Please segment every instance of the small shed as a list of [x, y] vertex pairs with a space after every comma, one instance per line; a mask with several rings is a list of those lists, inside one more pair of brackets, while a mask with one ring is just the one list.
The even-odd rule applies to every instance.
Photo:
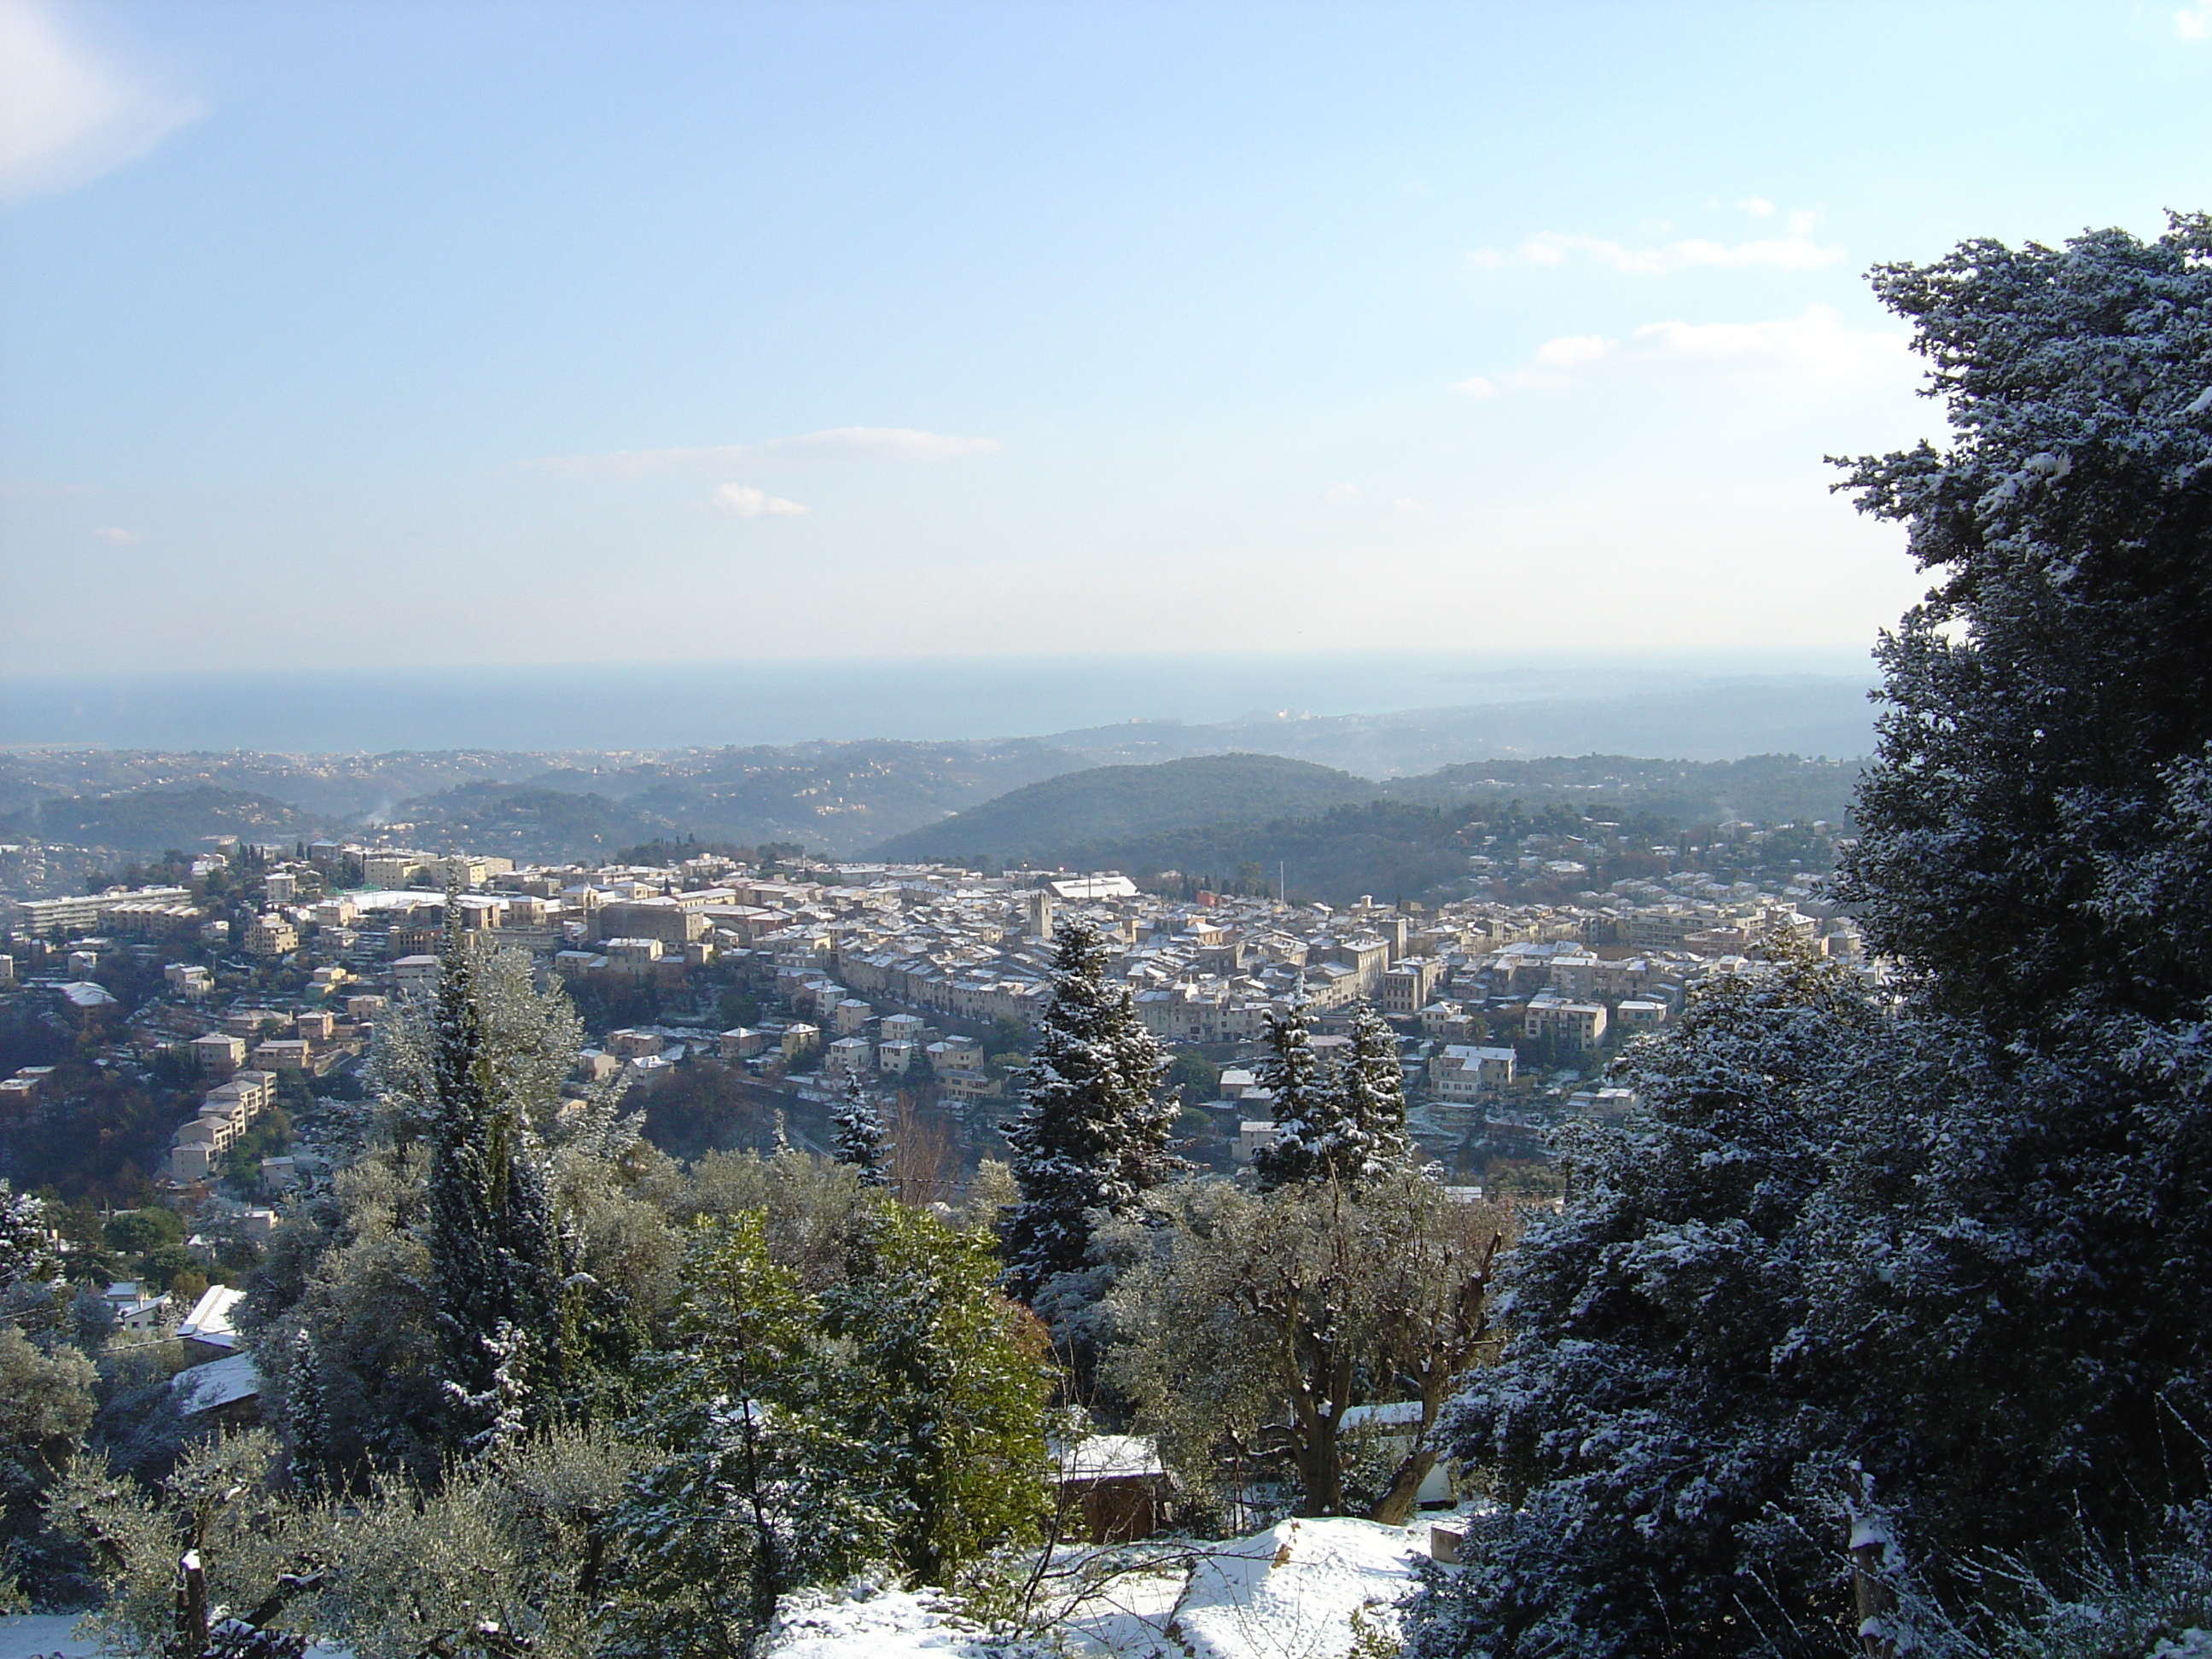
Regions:
[[241, 1344], [233, 1322], [234, 1312], [244, 1299], [244, 1292], [233, 1287], [213, 1285], [204, 1291], [176, 1332], [189, 1353], [198, 1358], [216, 1358], [235, 1353]]
[[1151, 1536], [1160, 1526], [1170, 1491], [1170, 1479], [1152, 1437], [1121, 1435], [1092, 1435], [1075, 1443], [1057, 1445], [1054, 1480], [1060, 1499], [1079, 1509], [1090, 1541], [1101, 1544], [1133, 1541]]
[[170, 1390], [179, 1417], [232, 1425], [249, 1425], [259, 1420], [262, 1380], [250, 1355], [240, 1353], [185, 1370], [171, 1379]]

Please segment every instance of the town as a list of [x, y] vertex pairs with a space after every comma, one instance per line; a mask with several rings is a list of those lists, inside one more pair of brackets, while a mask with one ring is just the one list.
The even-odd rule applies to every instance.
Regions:
[[[366, 1094], [365, 1063], [379, 1018], [434, 987], [447, 905], [483, 946], [527, 953], [537, 977], [558, 976], [586, 1020], [571, 1091], [620, 1091], [658, 1145], [680, 1157], [734, 1146], [827, 1150], [830, 1112], [854, 1086], [880, 1098], [904, 1126], [902, 1183], [921, 1201], [951, 1199], [1002, 1146], [1011, 1088], [1045, 1005], [1055, 921], [1079, 915], [1102, 929], [1144, 1024], [1173, 1054], [1181, 1155], [1226, 1177], [1245, 1173], [1274, 1133], [1261, 1069], [1267, 1019], [1302, 1003], [1324, 1063], [1342, 1047], [1355, 1005], [1371, 1004], [1396, 1031], [1413, 1136], [1455, 1183], [1532, 1199], [1556, 1194], [1547, 1134], [1570, 1117], [1619, 1117], [1634, 1097], [1606, 1081], [1605, 1065], [1636, 1034], [1664, 1027], [1701, 981], [1751, 972], [1778, 950], [1826, 957], [1879, 985], [1818, 869], [1764, 884], [1680, 868], [1562, 893], [1625, 859], [1681, 860], [1679, 847], [1632, 848], [1605, 820], [1469, 854], [1468, 897], [1440, 904], [1310, 902], [1189, 889], [1177, 874], [978, 870], [701, 854], [665, 865], [544, 866], [347, 842], [216, 844], [163, 866], [174, 879], [67, 897], [8, 900], [0, 979], [0, 1030], [32, 1060], [0, 1077], [0, 1175], [60, 1200], [64, 1258], [74, 1249], [129, 1324], [185, 1318], [187, 1295], [236, 1280], [281, 1216], [283, 1196], [328, 1162], [320, 1143]], [[173, 1213], [137, 1252], [111, 1249], [117, 1213]], [[1714, 832], [1723, 845], [1768, 833], [1737, 824]]]

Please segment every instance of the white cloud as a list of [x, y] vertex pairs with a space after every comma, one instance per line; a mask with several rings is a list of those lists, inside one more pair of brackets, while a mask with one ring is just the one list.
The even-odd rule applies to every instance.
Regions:
[[1455, 389], [1472, 397], [1486, 398], [1505, 392], [1555, 388], [1572, 384], [1584, 370], [1735, 370], [1764, 373], [1797, 381], [1827, 383], [1858, 379], [1911, 366], [1906, 338], [1899, 333], [1850, 331], [1827, 306], [1814, 306], [1796, 319], [1738, 324], [1692, 324], [1677, 319], [1641, 325], [1623, 340], [1592, 335], [1563, 337], [1544, 343], [1520, 368], [1494, 377], [1477, 376], [1455, 384]]
[[1765, 198], [1756, 197], [1750, 197], [1737, 201], [1735, 205], [1745, 211], [1761, 217], [1771, 216], [1775, 210], [1774, 204]]
[[106, 526], [94, 529], [90, 533], [94, 538], [112, 545], [121, 546], [136, 544], [144, 539], [141, 534], [118, 526]]
[[2176, 11], [2172, 18], [2175, 33], [2179, 39], [2191, 41], [2212, 39], [2212, 3], [2200, 3]]
[[56, 9], [41, 0], [0, 0], [0, 200], [18, 201], [73, 189], [146, 155], [172, 134], [205, 112], [204, 105], [140, 81], [69, 36], [60, 26]]
[[1403, 496], [1396, 499], [1395, 505], [1396, 508], [1401, 511], [1411, 512], [1420, 510], [1424, 504], [1419, 499], [1411, 496]]
[[1827, 265], [1844, 257], [1844, 248], [1817, 245], [1808, 234], [1815, 221], [1812, 215], [1791, 215], [1790, 237], [1728, 244], [1703, 239], [1688, 239], [1642, 250], [1599, 238], [1541, 231], [1528, 236], [1510, 257], [1487, 249], [1468, 255], [1468, 264], [1480, 268], [1498, 268], [1511, 260], [1547, 266], [1560, 265], [1573, 257], [1583, 257], [1625, 274], [1653, 275], [1693, 268], [1736, 268], [1759, 266], [1798, 270]]
[[804, 514], [811, 511], [805, 506], [783, 498], [773, 496], [757, 488], [730, 483], [718, 486], [710, 499], [714, 506], [738, 517], [749, 518], [762, 516]]
[[1337, 504], [1351, 501], [1358, 497], [1361, 493], [1357, 486], [1349, 483], [1337, 483], [1330, 485], [1325, 492], [1322, 499], [1326, 503]]
[[991, 438], [951, 435], [915, 429], [843, 427], [759, 444], [616, 452], [604, 454], [553, 458], [527, 464], [531, 466], [573, 475], [633, 477], [663, 472], [726, 468], [773, 459], [938, 459], [996, 452], [1001, 446]]

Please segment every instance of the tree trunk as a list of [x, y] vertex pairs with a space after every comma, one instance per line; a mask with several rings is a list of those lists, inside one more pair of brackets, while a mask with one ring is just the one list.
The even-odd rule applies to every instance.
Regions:
[[1370, 1521], [1391, 1526], [1405, 1526], [1413, 1514], [1419, 1490], [1439, 1458], [1434, 1448], [1419, 1447], [1404, 1459], [1395, 1474], [1389, 1489], [1367, 1516]]

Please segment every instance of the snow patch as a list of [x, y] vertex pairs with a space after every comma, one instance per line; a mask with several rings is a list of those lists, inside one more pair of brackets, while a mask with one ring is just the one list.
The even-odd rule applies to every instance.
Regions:
[[982, 1628], [959, 1615], [950, 1601], [937, 1591], [883, 1589], [862, 1581], [834, 1591], [802, 1591], [785, 1599], [765, 1652], [773, 1659], [890, 1659], [920, 1654], [975, 1656], [1006, 1653], [1005, 1644], [990, 1641]]
[[96, 1639], [76, 1635], [76, 1614], [30, 1614], [0, 1617], [0, 1659], [89, 1659], [100, 1651]]
[[1168, 1631], [1191, 1659], [1338, 1659], [1356, 1649], [1364, 1635], [1379, 1634], [1390, 1651], [1397, 1647], [1398, 1607], [1419, 1586], [1417, 1563], [1423, 1555], [1408, 1529], [1344, 1517], [1290, 1520], [1247, 1540], [1218, 1547], [1198, 1559]]

